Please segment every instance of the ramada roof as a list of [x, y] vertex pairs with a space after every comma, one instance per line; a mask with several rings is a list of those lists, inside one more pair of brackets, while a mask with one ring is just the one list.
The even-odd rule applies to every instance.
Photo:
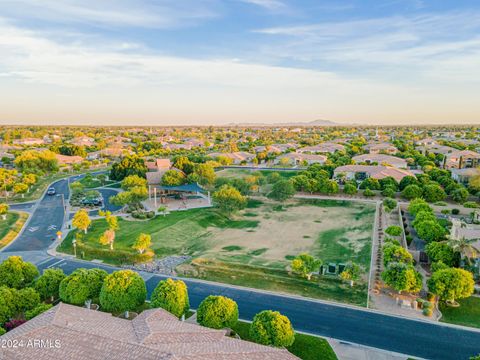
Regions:
[[0, 359], [50, 360], [111, 359], [173, 360], [188, 359], [231, 359], [235, 360], [250, 359], [282, 360], [297, 358], [285, 350], [269, 347], [225, 336], [227, 330], [215, 330], [180, 321], [174, 316], [162, 309], [151, 309], [143, 312], [133, 320], [120, 319], [109, 314], [61, 303], [51, 309], [2, 336], [1, 339], [7, 341], [11, 340], [22, 341], [26, 345], [32, 340], [42, 341], [50, 346], [25, 346], [0, 349]]

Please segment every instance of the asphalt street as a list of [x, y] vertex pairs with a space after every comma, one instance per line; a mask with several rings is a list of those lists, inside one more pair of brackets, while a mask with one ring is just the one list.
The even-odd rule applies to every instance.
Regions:
[[[277, 310], [288, 316], [297, 330], [345, 341], [429, 359], [466, 359], [480, 352], [480, 331], [430, 322], [392, 316], [364, 309], [332, 304], [300, 298], [207, 282], [186, 279], [192, 308], [196, 308], [205, 297], [211, 294], [226, 295], [238, 303], [241, 319], [251, 320], [255, 314], [264, 309]], [[59, 196], [45, 196], [38, 204], [22, 234], [8, 247], [3, 250], [12, 255], [16, 253], [27, 258], [29, 252], [35, 255], [36, 262], [40, 270], [52, 267], [62, 268], [67, 274], [78, 268], [87, 268], [100, 267], [110, 272], [119, 269], [101, 264], [48, 256], [46, 252], [57, 230], [62, 226], [64, 214], [62, 195]], [[145, 279], [149, 295], [164, 276], [141, 273]], [[53, 185], [59, 194], [63, 194], [66, 200], [68, 196], [68, 184], [66, 180], [60, 180]], [[46, 255], [42, 259], [37, 255], [42, 250]]]

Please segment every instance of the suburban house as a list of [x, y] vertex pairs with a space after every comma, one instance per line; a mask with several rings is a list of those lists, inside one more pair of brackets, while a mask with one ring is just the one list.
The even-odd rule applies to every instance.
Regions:
[[18, 145], [28, 146], [37, 145], [41, 145], [45, 144], [45, 141], [43, 139], [35, 138], [25, 138], [21, 139], [16, 139], [12, 141], [13, 144]]
[[146, 177], [148, 185], [157, 185], [161, 184], [161, 180], [164, 174], [169, 170], [173, 168], [170, 159], [157, 159], [154, 161], [146, 161], [147, 170]]
[[59, 165], [70, 165], [79, 164], [83, 162], [84, 160], [85, 159], [80, 156], [70, 156], [58, 154], [56, 154], [57, 162], [58, 160]]
[[414, 176], [414, 173], [408, 170], [391, 167], [384, 166], [380, 165], [347, 165], [338, 167], [334, 171], [334, 178], [338, 178], [343, 177], [347, 180], [363, 180], [370, 177], [374, 178], [379, 180], [388, 177], [392, 177], [399, 183], [404, 177], [409, 176]]
[[414, 143], [418, 146], [421, 146], [430, 147], [438, 145], [437, 140], [436, 140], [432, 138], [426, 138], [419, 140]]
[[343, 145], [331, 142], [326, 142], [317, 145], [304, 147], [302, 148], [297, 149], [298, 154], [299, 153], [334, 153], [337, 151], [343, 151], [346, 149]]
[[291, 165], [301, 165], [305, 164], [310, 165], [316, 163], [323, 164], [327, 161], [327, 157], [323, 155], [312, 154], [296, 153], [289, 153], [279, 156], [274, 160], [274, 164], [285, 163], [283, 159], [287, 159]]
[[74, 138], [71, 142], [71, 144], [78, 146], [87, 146], [87, 147], [95, 145], [95, 141], [93, 138], [86, 136], [82, 136], [80, 137]]
[[212, 153], [208, 154], [208, 156], [214, 159], [215, 159], [219, 157], [225, 157], [231, 159], [233, 164], [238, 165], [242, 163], [248, 163], [252, 161], [256, 156], [257, 155], [245, 152], [220, 153], [216, 152], [217, 153]]
[[364, 154], [352, 157], [353, 161], [358, 164], [364, 164], [368, 165], [375, 164], [380, 165], [391, 166], [397, 168], [407, 168], [407, 160], [397, 157], [388, 155], [373, 153], [368, 154]]
[[145, 310], [131, 321], [110, 315], [111, 314], [80, 307], [60, 303], [49, 310], [3, 335], [2, 342], [28, 344], [34, 340], [39, 342], [37, 346], [16, 346], [0, 348], [0, 358], [6, 360], [31, 359], [68, 360], [102, 359], [162, 360], [225, 359], [240, 360], [244, 359], [287, 360], [297, 358], [286, 350], [257, 344], [228, 336], [230, 331], [226, 329], [217, 330], [178, 320], [175, 316], [160, 308]]
[[476, 152], [468, 150], [463, 150], [461, 151], [456, 151], [451, 153], [446, 156], [445, 163], [445, 168], [450, 169], [454, 168], [458, 169], [469, 168], [474, 168], [480, 165], [480, 154]]
[[388, 154], [392, 155], [398, 152], [398, 150], [396, 147], [389, 143], [376, 143], [372, 144], [365, 145], [365, 149], [369, 151], [372, 154]]
[[451, 175], [452, 179], [466, 186], [468, 186], [469, 182], [472, 177], [480, 175], [480, 171], [476, 168], [463, 168], [461, 169], [451, 169]]
[[262, 146], [256, 146], [253, 150], [257, 153], [262, 152], [266, 152], [270, 154], [279, 154], [287, 151], [290, 149], [295, 149], [296, 145], [292, 143], [288, 143], [286, 144], [277, 144]]

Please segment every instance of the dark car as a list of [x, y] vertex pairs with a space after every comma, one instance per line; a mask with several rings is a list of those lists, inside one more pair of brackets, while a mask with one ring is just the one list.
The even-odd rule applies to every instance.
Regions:
[[82, 205], [89, 206], [101, 206], [103, 202], [103, 199], [101, 198], [95, 198], [91, 199], [85, 198], [81, 201]]
[[47, 195], [50, 195], [51, 196], [56, 194], [56, 192], [55, 188], [52, 187], [47, 190]]

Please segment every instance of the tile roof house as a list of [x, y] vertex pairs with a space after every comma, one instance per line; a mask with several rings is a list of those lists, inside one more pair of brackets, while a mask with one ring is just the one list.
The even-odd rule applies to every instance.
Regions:
[[334, 153], [337, 151], [343, 151], [346, 149], [343, 145], [331, 142], [327, 142], [316, 145], [304, 147], [302, 148], [297, 149], [297, 152], [300, 153], [310, 152], [311, 153]]
[[389, 143], [375, 143], [373, 144], [369, 144], [365, 146], [365, 150], [366, 149], [372, 154], [378, 154], [383, 153], [390, 154], [394, 154], [398, 152], [398, 150], [396, 147]]
[[274, 161], [275, 165], [280, 163], [282, 159], [286, 159], [290, 160], [290, 163], [294, 165], [302, 165], [305, 161], [308, 165], [316, 163], [323, 164], [327, 161], [327, 157], [323, 155], [310, 154], [296, 153], [288, 153], [277, 157]]
[[216, 153], [212, 153], [208, 154], [208, 156], [215, 159], [216, 158], [222, 156], [231, 159], [233, 164], [239, 164], [243, 162], [247, 162], [247, 163], [253, 160], [256, 156], [257, 155], [245, 152], [240, 152], [224, 153], [214, 152]]
[[375, 163], [379, 165], [388, 165], [397, 168], [407, 168], [407, 161], [401, 158], [393, 156], [381, 154], [369, 153], [371, 154], [364, 154], [352, 157], [352, 159], [355, 163], [359, 164], [364, 163], [368, 165]]
[[146, 161], [147, 170], [146, 177], [148, 185], [157, 185], [161, 184], [161, 180], [164, 174], [169, 170], [173, 169], [179, 171], [179, 169], [174, 168], [170, 160], [171, 159], [157, 159], [154, 161]]
[[37, 346], [9, 347], [0, 347], [0, 358], [4, 360], [82, 360], [86, 359], [181, 360], [229, 359], [236, 360], [288, 360], [297, 358], [286, 350], [260, 345], [226, 336], [227, 330], [215, 330], [184, 322], [162, 309], [152, 309], [144, 311], [133, 320], [128, 320], [114, 317], [110, 314], [61, 303], [46, 312], [12, 330], [1, 337], [2, 341], [28, 344], [33, 339], [38, 341]]
[[449, 169], [454, 168], [458, 169], [469, 168], [474, 168], [480, 165], [480, 154], [476, 152], [468, 150], [463, 150], [461, 151], [457, 150], [447, 155], [445, 161], [445, 168]]
[[80, 156], [70, 156], [58, 154], [54, 155], [56, 156], [57, 160], [60, 165], [71, 165], [81, 163], [85, 160]]
[[414, 173], [408, 170], [391, 167], [384, 166], [380, 165], [347, 165], [338, 167], [334, 171], [334, 178], [340, 177], [340, 174], [344, 174], [347, 180], [356, 179], [356, 175], [360, 180], [370, 177], [374, 178], [379, 180], [388, 177], [392, 177], [399, 183], [404, 177], [409, 176], [414, 176]]
[[451, 169], [451, 178], [461, 184], [468, 185], [472, 177], [480, 175], [480, 171], [476, 168], [464, 168], [460, 169]]

